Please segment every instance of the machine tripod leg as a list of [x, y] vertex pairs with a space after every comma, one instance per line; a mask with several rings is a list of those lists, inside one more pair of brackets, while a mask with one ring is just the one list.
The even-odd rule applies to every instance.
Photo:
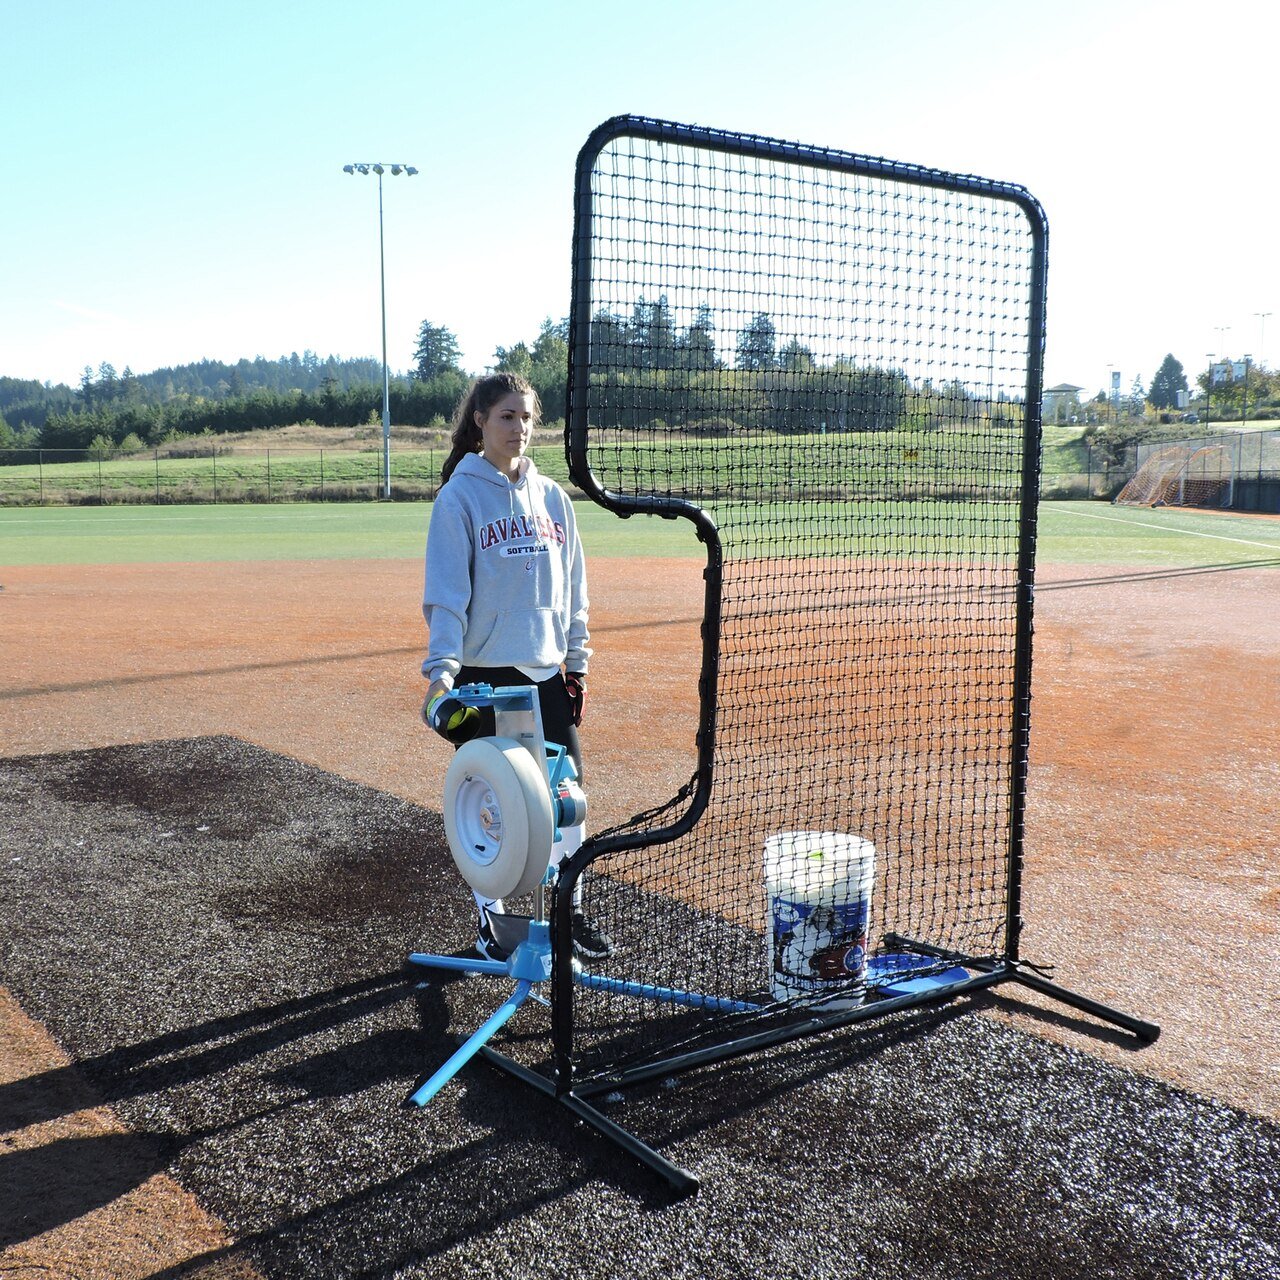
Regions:
[[512, 994], [410, 1098], [411, 1102], [420, 1107], [426, 1105], [487, 1043], [515, 1013], [530, 994], [533, 984], [526, 980], [519, 980]]

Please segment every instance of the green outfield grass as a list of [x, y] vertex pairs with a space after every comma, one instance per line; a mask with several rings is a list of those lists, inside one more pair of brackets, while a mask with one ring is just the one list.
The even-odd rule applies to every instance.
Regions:
[[[418, 558], [423, 554], [431, 507], [429, 503], [310, 503], [265, 505], [80, 507], [0, 509], [0, 564], [117, 563], [354, 558]], [[638, 517], [624, 521], [591, 503], [575, 504], [587, 549], [592, 555], [697, 555], [699, 547], [688, 523]]]
[[[181, 562], [254, 559], [417, 558], [422, 554], [430, 511], [429, 503], [390, 503], [79, 507], [0, 509], [0, 565], [80, 563]], [[1213, 564], [1274, 563], [1280, 566], [1280, 522], [1246, 516], [1214, 515], [1185, 510], [1116, 508], [1100, 502], [1041, 503], [1038, 551], [1040, 563], [1119, 564], [1158, 568]], [[904, 520], [918, 530], [937, 530], [940, 549], [955, 555], [957, 519], [974, 517], [974, 504], [932, 503], [865, 503], [837, 508], [835, 504], [809, 504], [815, 534], [790, 548], [796, 554], [821, 554], [831, 550], [830, 528], [848, 527], [855, 518], [863, 536], [872, 522], [877, 554], [893, 555]], [[579, 502], [576, 507], [588, 556], [703, 556], [688, 521], [639, 516], [624, 521], [590, 503]], [[718, 517], [726, 527], [737, 512], [766, 529], [760, 513], [722, 503]], [[764, 542], [754, 552], [773, 555], [786, 548]], [[928, 554], [917, 533], [913, 551]]]

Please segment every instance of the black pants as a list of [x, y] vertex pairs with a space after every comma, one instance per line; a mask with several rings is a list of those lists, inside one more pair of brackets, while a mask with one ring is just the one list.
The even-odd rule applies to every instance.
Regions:
[[544, 733], [548, 742], [565, 747], [577, 770], [579, 785], [585, 786], [579, 737], [571, 718], [571, 702], [562, 675], [559, 671], [549, 679], [536, 683], [514, 667], [489, 668], [463, 665], [454, 679], [454, 687], [474, 683], [485, 683], [495, 688], [535, 684], [538, 694]]

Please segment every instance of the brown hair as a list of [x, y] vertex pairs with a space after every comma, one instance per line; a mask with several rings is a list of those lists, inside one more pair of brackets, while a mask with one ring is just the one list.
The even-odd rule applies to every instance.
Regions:
[[476, 412], [485, 417], [497, 402], [510, 394], [529, 395], [532, 400], [534, 426], [540, 421], [541, 408], [538, 396], [532, 385], [520, 374], [504, 371], [477, 378], [457, 408], [453, 417], [452, 449], [442, 468], [441, 483], [447, 482], [457, 466], [466, 455], [480, 452], [482, 447], [481, 430], [475, 419]]

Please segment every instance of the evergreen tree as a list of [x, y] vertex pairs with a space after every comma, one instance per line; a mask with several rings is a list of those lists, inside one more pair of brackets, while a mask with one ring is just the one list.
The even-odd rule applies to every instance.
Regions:
[[447, 327], [434, 325], [425, 319], [419, 328], [416, 346], [413, 357], [415, 367], [413, 376], [420, 381], [427, 381], [447, 371], [458, 371], [460, 352], [455, 335]]
[[661, 295], [655, 303], [647, 303], [642, 297], [634, 308], [631, 329], [632, 340], [640, 349], [639, 354], [642, 367], [657, 369], [669, 369], [675, 366], [677, 343], [667, 295]]
[[596, 359], [611, 360], [622, 360], [621, 354], [629, 342], [629, 329], [626, 321], [621, 317], [607, 311], [598, 311], [591, 322], [589, 342]]
[[563, 364], [567, 369], [568, 349], [568, 319], [556, 323], [547, 318], [543, 323], [531, 352], [533, 363], [550, 365]]
[[777, 334], [775, 325], [767, 313], [756, 314], [739, 336], [737, 344], [737, 365], [740, 370], [766, 370], [775, 368], [777, 364], [776, 347]]
[[1168, 409], [1176, 407], [1178, 403], [1178, 392], [1187, 392], [1188, 384], [1182, 364], [1168, 353], [1153, 378], [1147, 399], [1156, 409]]
[[678, 361], [679, 367], [690, 369], [712, 369], [718, 367], [714, 336], [714, 319], [711, 307], [703, 303], [698, 309], [694, 320], [681, 340]]
[[532, 369], [529, 376], [541, 403], [544, 422], [551, 422], [561, 418], [566, 411], [569, 348], [567, 340], [568, 332], [568, 320], [554, 323], [548, 318], [543, 324], [538, 337], [532, 348]]
[[339, 424], [340, 416], [340, 384], [338, 378], [331, 373], [326, 375], [321, 385], [322, 424], [329, 426], [335, 426]]
[[529, 380], [533, 371], [533, 359], [530, 351], [525, 343], [519, 342], [509, 348], [499, 347], [495, 349], [494, 366], [495, 372], [512, 372]]
[[1136, 416], [1141, 414], [1146, 395], [1140, 377], [1135, 376], [1130, 391], [1126, 407], [1130, 414]]
[[811, 351], [796, 339], [792, 339], [783, 348], [779, 355], [778, 362], [782, 369], [795, 372], [807, 372], [815, 369], [815, 361]]

